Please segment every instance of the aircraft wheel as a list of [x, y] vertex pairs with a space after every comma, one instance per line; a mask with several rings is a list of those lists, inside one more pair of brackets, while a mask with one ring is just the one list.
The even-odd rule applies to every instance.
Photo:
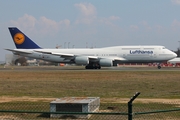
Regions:
[[97, 65], [99, 66], [94, 66], [89, 65], [85, 66], [85, 69], [101, 69], [101, 66]]
[[158, 69], [161, 69], [161, 66], [158, 66]]
[[86, 69], [91, 69], [90, 66], [87, 65], [85, 68]]

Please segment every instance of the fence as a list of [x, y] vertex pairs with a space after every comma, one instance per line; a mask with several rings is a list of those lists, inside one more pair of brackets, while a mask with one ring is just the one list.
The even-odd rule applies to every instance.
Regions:
[[[143, 120], [145, 119], [148, 120], [160, 119], [164, 120], [168, 119], [179, 120], [180, 118], [180, 110], [179, 101], [171, 103], [165, 102], [157, 103], [159, 102], [147, 103], [143, 103], [139, 102], [133, 103], [133, 102], [140, 93], [138, 91], [129, 101], [128, 103], [102, 103], [98, 106], [100, 110], [93, 112], [69, 112], [65, 111], [65, 112], [60, 111], [56, 112], [50, 112], [50, 102], [36, 101], [26, 101], [22, 102], [22, 101], [0, 103], [0, 120], [15, 120], [36, 119], [36, 120], [43, 119], [53, 119], [51, 120], [60, 119], [77, 119], [82, 116], [87, 118], [90, 120]], [[61, 116], [55, 117], [51, 117], [51, 114], [57, 114]], [[78, 109], [77, 107], [76, 110]]]

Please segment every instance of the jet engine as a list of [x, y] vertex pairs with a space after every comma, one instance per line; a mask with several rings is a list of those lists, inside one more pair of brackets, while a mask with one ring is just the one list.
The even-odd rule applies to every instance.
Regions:
[[100, 59], [99, 64], [101, 65], [99, 66], [105, 67], [109, 67], [113, 66], [113, 63], [112, 59]]
[[85, 56], [81, 56], [79, 57], [75, 57], [75, 60], [74, 60], [76, 64], [81, 65], [85, 65], [89, 64], [89, 58]]

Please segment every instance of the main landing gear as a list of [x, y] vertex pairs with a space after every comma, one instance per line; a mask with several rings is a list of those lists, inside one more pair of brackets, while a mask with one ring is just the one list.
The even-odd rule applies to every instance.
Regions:
[[89, 64], [84, 67], [87, 69], [101, 69], [101, 66], [98, 64]]

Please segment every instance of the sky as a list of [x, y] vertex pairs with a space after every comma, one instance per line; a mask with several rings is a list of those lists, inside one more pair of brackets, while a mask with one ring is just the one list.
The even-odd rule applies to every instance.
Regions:
[[43, 48], [55, 48], [57, 45], [61, 48], [88, 48], [92, 47], [95, 48], [112, 46], [135, 45], [162, 45], [171, 50], [177, 50], [178, 47], [180, 47], [180, 0], [110, 0], [42, 0], [0, 0], [0, 42], [1, 40], [0, 49], [0, 61], [5, 61], [5, 54], [10, 54], [12, 53], [3, 49], [7, 48], [14, 49], [15, 47], [14, 43], [7, 27], [16, 27], [18, 28], [36, 43]]

